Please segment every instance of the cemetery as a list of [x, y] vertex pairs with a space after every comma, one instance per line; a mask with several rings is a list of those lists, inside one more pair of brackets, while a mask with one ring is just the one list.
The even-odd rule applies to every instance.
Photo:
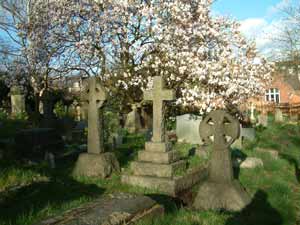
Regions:
[[[210, 11], [214, 1], [104, 1], [34, 0], [30, 1], [4, 0], [0, 5], [0, 41], [4, 31], [13, 32], [7, 27], [11, 22], [19, 33], [6, 37], [20, 40], [19, 57], [7, 53], [14, 48], [0, 44], [0, 225], [121, 225], [125, 224], [154, 225], [300, 225], [300, 110], [297, 96], [300, 89], [300, 63], [286, 59], [274, 62], [257, 53], [256, 47], [243, 37], [238, 24], [224, 17], [219, 18]], [[287, 79], [282, 65], [289, 67], [291, 77]]]

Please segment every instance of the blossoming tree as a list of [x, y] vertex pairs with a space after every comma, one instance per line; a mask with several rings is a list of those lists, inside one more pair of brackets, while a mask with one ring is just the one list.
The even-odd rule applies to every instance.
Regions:
[[239, 24], [227, 18], [212, 16], [210, 12], [211, 0], [174, 0], [170, 1], [150, 0], [146, 1], [130, 0], [123, 1], [107, 0], [90, 0], [72, 1], [62, 0], [56, 1], [50, 0], [50, 18], [52, 26], [58, 27], [47, 37], [49, 41], [62, 42], [67, 50], [64, 57], [74, 69], [82, 70], [89, 75], [99, 75], [110, 89], [132, 102], [141, 100], [141, 91], [151, 86], [153, 75], [163, 75], [169, 86], [176, 89], [178, 97], [177, 104], [196, 107], [201, 111], [206, 111], [216, 107], [225, 107], [229, 105], [237, 105], [246, 99], [263, 91], [264, 83], [270, 80], [272, 65], [258, 55], [254, 43], [248, 43], [239, 31]]

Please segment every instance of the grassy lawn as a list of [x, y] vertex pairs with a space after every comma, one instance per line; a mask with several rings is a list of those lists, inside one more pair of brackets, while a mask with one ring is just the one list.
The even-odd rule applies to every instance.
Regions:
[[[76, 159], [72, 158], [58, 162], [57, 168], [53, 170], [49, 169], [47, 165], [43, 163], [33, 166], [27, 166], [8, 160], [0, 162], [0, 225], [8, 224], [28, 225], [48, 216], [60, 214], [64, 211], [89, 201], [98, 196], [116, 192], [140, 193], [149, 195], [165, 206], [166, 212], [165, 217], [141, 221], [138, 225], [147, 224], [197, 225], [196, 224], [210, 225], [214, 224], [233, 225], [237, 224], [244, 225], [300, 225], [300, 177], [299, 173], [300, 161], [300, 125], [277, 124], [266, 129], [258, 128], [257, 133], [257, 140], [247, 143], [241, 153], [250, 156], [254, 156], [262, 158], [264, 162], [264, 168], [259, 168], [252, 170], [235, 171], [241, 182], [253, 198], [252, 203], [241, 212], [237, 213], [207, 211], [203, 212], [198, 212], [191, 210], [182, 203], [160, 193], [156, 193], [152, 190], [125, 185], [120, 182], [120, 174], [115, 174], [109, 179], [72, 178], [70, 175]], [[145, 140], [141, 135], [127, 135], [125, 144], [115, 151], [122, 168], [128, 169], [131, 161], [137, 157], [137, 151], [143, 148]], [[181, 152], [183, 158], [188, 158], [190, 167], [207, 162], [203, 159], [195, 157], [187, 157], [194, 146], [186, 144], [179, 144], [174, 147]], [[279, 151], [281, 157], [277, 160], [273, 160], [268, 155], [252, 151], [256, 146], [265, 147], [270, 147]], [[197, 192], [197, 187], [193, 187], [193, 191]]]

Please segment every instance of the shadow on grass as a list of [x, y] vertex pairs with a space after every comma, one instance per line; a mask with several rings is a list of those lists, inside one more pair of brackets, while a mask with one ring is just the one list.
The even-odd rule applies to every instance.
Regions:
[[283, 223], [282, 217], [278, 211], [272, 207], [268, 201], [268, 197], [266, 193], [262, 190], [258, 190], [255, 195], [250, 204], [240, 212], [236, 213], [226, 221], [226, 225], [282, 225]]
[[177, 210], [183, 206], [183, 202], [179, 199], [177, 198], [173, 198], [173, 197], [161, 194], [148, 194], [147, 196], [154, 200], [155, 201], [159, 204], [163, 206], [165, 210], [165, 213], [173, 213], [177, 211]]
[[125, 167], [129, 166], [130, 163], [137, 157], [138, 151], [143, 149], [145, 144], [145, 137], [142, 135], [132, 134], [134, 135], [128, 135], [124, 138], [124, 142], [121, 146], [114, 150], [114, 152], [122, 168]]
[[[35, 220], [48, 215], [49, 211], [52, 214], [61, 212], [71, 206], [74, 207], [94, 197], [100, 196], [105, 190], [93, 184], [85, 184], [77, 181], [71, 177], [66, 175], [66, 172], [54, 171], [43, 168], [35, 168], [31, 167], [29, 168], [22, 168], [22, 170], [34, 170], [47, 177], [48, 177], [48, 180], [42, 181], [37, 181], [25, 186], [3, 193], [0, 199], [0, 221], [5, 224], [25, 224], [24, 222], [29, 223], [31, 219]], [[20, 220], [24, 221], [20, 222]]]
[[[238, 160], [238, 159], [242, 161], [244, 161], [247, 157], [247, 155], [240, 150], [236, 148], [234, 148], [231, 152], [232, 160], [235, 161], [233, 160]], [[235, 179], [238, 179], [239, 177], [240, 172], [240, 168], [239, 166], [235, 167], [234, 165], [233, 170], [233, 175]]]
[[280, 155], [280, 157], [288, 161], [288, 162], [294, 166], [295, 170], [295, 175], [298, 182], [299, 184], [300, 182], [300, 170], [298, 161], [290, 155], [282, 153], [278, 154]]

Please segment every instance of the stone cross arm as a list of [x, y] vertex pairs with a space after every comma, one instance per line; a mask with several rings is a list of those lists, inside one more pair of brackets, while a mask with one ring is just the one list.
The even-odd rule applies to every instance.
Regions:
[[164, 82], [162, 77], [158, 76], [157, 76], [153, 78], [153, 89], [144, 92], [144, 100], [159, 101], [170, 101], [175, 99], [175, 94], [174, 90], [170, 90], [166, 89], [165, 88]]

